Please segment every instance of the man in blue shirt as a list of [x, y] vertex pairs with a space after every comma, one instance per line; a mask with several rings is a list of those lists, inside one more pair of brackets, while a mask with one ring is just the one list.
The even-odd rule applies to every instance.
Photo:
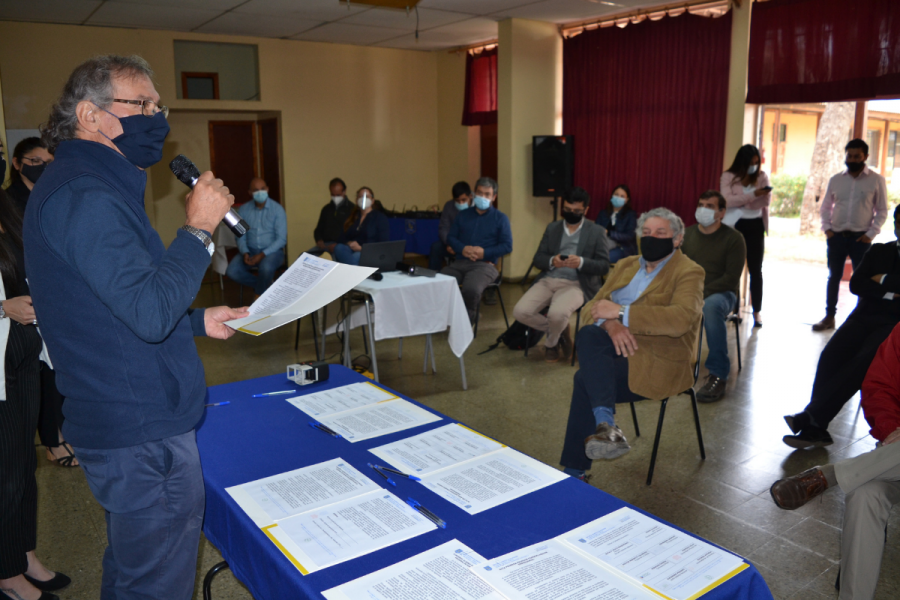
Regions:
[[451, 225], [447, 240], [456, 257], [453, 263], [443, 269], [441, 273], [455, 277], [461, 285], [461, 291], [471, 323], [475, 324], [477, 308], [486, 287], [498, 279], [499, 274], [496, 265], [501, 257], [512, 251], [512, 235], [508, 217], [492, 206], [497, 193], [497, 182], [491, 178], [483, 177], [476, 182], [473, 209], [461, 211]]
[[[254, 178], [251, 182], [249, 190], [253, 200], [240, 207], [238, 212], [250, 227], [249, 231], [237, 240], [239, 255], [234, 257], [228, 266], [226, 276], [242, 285], [252, 287], [257, 295], [261, 295], [273, 282], [275, 270], [285, 262], [284, 249], [286, 243], [287, 227], [286, 215], [282, 206], [268, 196], [268, 187], [262, 178]], [[254, 276], [253, 269], [258, 270]]]

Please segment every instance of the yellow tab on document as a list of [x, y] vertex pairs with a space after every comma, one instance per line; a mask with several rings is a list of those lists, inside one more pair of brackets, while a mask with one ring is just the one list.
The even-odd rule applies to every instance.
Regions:
[[263, 528], [261, 529], [276, 546], [303, 575], [308, 575], [309, 571], [293, 557], [281, 543], [271, 534], [270, 529], [277, 527], [277, 523]]
[[[749, 567], [749, 563], [742, 563], [738, 567], [707, 586], [695, 594], [689, 597], [687, 600], [695, 600], [726, 581], [743, 571]], [[657, 595], [668, 600], [673, 600], [672, 598], [648, 586], [643, 586]]]
[[501, 445], [501, 447], [508, 447], [504, 444], [500, 443], [500, 442], [466, 426], [460, 423], [456, 423], [457, 426], [461, 427], [489, 440], [497, 443]]

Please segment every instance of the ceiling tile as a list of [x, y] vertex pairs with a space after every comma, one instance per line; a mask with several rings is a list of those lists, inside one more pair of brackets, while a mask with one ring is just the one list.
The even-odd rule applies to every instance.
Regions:
[[536, 3], [503, 11], [503, 17], [522, 18], [557, 23], [561, 23], [589, 19], [615, 13], [622, 12], [623, 8], [582, 0], [544, 0]]
[[181, 8], [177, 10], [166, 10], [158, 6], [139, 5], [116, 2], [106, 2], [91, 16], [86, 25], [97, 25], [142, 28], [147, 29], [163, 29], [181, 31], [189, 31], [221, 14], [221, 11], [205, 10], [190, 8]]
[[101, 4], [100, 0], [27, 0], [29, 1], [5, 2], [0, 2], [0, 20], [27, 21], [63, 23], [81, 23]]
[[469, 45], [496, 39], [498, 35], [498, 27], [497, 22], [487, 18], [476, 17], [462, 22], [420, 32], [418, 42], [413, 34], [409, 34], [386, 40], [376, 44], [377, 46], [415, 50], [437, 50]]
[[320, 25], [321, 21], [310, 19], [305, 19], [290, 15], [284, 15], [280, 17], [260, 15], [250, 15], [233, 12], [228, 12], [196, 29], [197, 32], [256, 36], [265, 37], [288, 37], [308, 30]]
[[225, 11], [241, 4], [244, 0], [106, 0], [107, 3], [120, 3], [133, 5], [138, 4], [148, 6], [171, 7], [200, 9], [216, 11]]
[[325, 22], [339, 20], [363, 12], [368, 11], [372, 8], [351, 2], [348, 8], [347, 3], [336, 0], [251, 0], [236, 8], [235, 12], [260, 15], [279, 16], [287, 14], [293, 14], [300, 17]]
[[439, 9], [477, 15], [485, 15], [494, 13], [516, 7], [524, 6], [541, 0], [421, 0], [418, 5], [420, 8]]
[[290, 37], [296, 40], [317, 41], [345, 44], [364, 45], [371, 45], [406, 33], [401, 30], [350, 24], [342, 22], [335, 22], [326, 24], [297, 35]]
[[467, 19], [470, 15], [454, 12], [421, 8], [417, 11], [413, 10], [408, 13], [404, 10], [378, 8], [345, 18], [342, 22], [356, 24], [399, 29], [407, 31], [415, 31], [417, 20], [416, 12], [418, 12], [418, 30], [424, 30], [449, 24]]

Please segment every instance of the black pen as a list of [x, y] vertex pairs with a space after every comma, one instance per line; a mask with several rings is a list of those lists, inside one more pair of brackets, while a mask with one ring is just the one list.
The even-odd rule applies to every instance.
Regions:
[[379, 465], [375, 465], [375, 467], [384, 471], [388, 472], [410, 479], [414, 481], [421, 481], [421, 479], [413, 475], [407, 474], [400, 471], [392, 468]]
[[375, 465], [371, 463], [367, 463], [370, 468], [371, 468], [384, 478], [387, 482], [396, 487], [396, 483], [392, 480], [383, 472]]

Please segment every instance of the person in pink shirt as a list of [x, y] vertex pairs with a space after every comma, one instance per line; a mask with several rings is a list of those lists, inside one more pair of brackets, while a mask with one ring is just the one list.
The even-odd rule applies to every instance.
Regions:
[[761, 168], [761, 159], [759, 151], [754, 145], [746, 144], [739, 149], [731, 166], [722, 174], [720, 182], [720, 192], [725, 197], [727, 210], [722, 222], [732, 227], [741, 233], [745, 240], [747, 265], [750, 277], [750, 291], [753, 310], [754, 327], [762, 327], [761, 313], [763, 293], [762, 265], [765, 247], [765, 236], [768, 230], [768, 208], [771, 198], [771, 188], [768, 176]]

